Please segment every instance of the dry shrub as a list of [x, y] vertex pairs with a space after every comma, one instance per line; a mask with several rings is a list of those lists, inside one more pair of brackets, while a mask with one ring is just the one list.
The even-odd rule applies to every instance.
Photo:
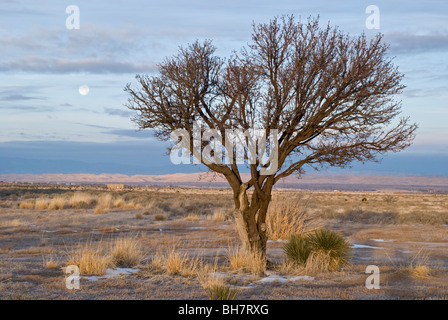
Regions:
[[422, 279], [427, 279], [431, 278], [431, 268], [425, 265], [424, 265], [418, 264], [420, 265], [412, 266], [413, 265], [408, 266], [406, 270], [413, 278]]
[[226, 221], [228, 216], [226, 211], [222, 209], [217, 209], [219, 210], [215, 210], [214, 212], [210, 219], [213, 221], [217, 222], [221, 222]]
[[136, 213], [136, 219], [143, 219], [143, 214], [141, 213]]
[[310, 229], [310, 220], [305, 218], [307, 206], [310, 198], [302, 194], [297, 194], [295, 193], [290, 195], [280, 195], [274, 196], [272, 201], [269, 206], [267, 213], [266, 219], [267, 235], [270, 240], [287, 239], [291, 234], [305, 233], [305, 228]]
[[35, 200], [25, 200], [21, 202], [19, 206], [21, 210], [22, 209], [33, 209], [35, 204]]
[[66, 202], [65, 198], [61, 197], [54, 197], [48, 204], [48, 209], [53, 210], [62, 210], [64, 207]]
[[191, 213], [184, 218], [187, 221], [198, 221], [199, 219], [199, 215], [197, 214], [191, 214]]
[[329, 229], [321, 229], [307, 235], [299, 234], [290, 236], [289, 242], [284, 245], [284, 250], [287, 260], [310, 273], [315, 273], [331, 271], [336, 271], [348, 263], [348, 259], [351, 252], [350, 243], [341, 235]]
[[120, 267], [133, 267], [137, 265], [141, 262], [143, 258], [143, 254], [141, 250], [139, 240], [135, 237], [117, 238], [111, 247], [110, 252], [112, 262], [115, 266]]
[[97, 200], [97, 206], [106, 209], [112, 208], [113, 198], [112, 194], [108, 193], [104, 193], [99, 196]]
[[86, 275], [104, 275], [107, 268], [113, 267], [113, 263], [111, 257], [104, 249], [105, 245], [101, 243], [95, 246], [91, 244], [85, 245], [79, 248], [71, 250], [68, 254], [67, 265], [74, 265], [78, 266], [81, 274]]
[[168, 219], [167, 215], [165, 214], [155, 214], [153, 218], [155, 222], [156, 221], [164, 221]]
[[0, 223], [0, 227], [18, 227], [20, 225], [20, 221], [17, 219], [13, 219], [9, 220], [10, 219], [6, 220], [2, 220]]
[[43, 266], [48, 269], [56, 269], [60, 267], [60, 263], [52, 257], [48, 258], [44, 258], [43, 262]]
[[94, 196], [88, 193], [84, 192], [75, 192], [68, 200], [68, 205], [73, 208], [76, 209], [87, 209], [91, 207], [96, 204], [96, 200]]
[[126, 204], [124, 200], [122, 198], [118, 198], [113, 201], [113, 207], [118, 208], [124, 208]]
[[266, 267], [266, 262], [262, 254], [263, 253], [258, 253], [248, 252], [248, 250], [237, 247], [227, 249], [227, 253], [226, 255], [230, 265], [231, 269], [237, 272], [248, 272], [254, 275], [260, 275], [265, 273]]
[[108, 211], [108, 209], [103, 208], [99, 206], [96, 206], [94, 209], [94, 213], [97, 214], [102, 214]]
[[151, 258], [151, 264], [150, 262], [151, 267], [157, 270], [161, 270], [164, 267], [165, 257], [162, 253], [158, 252], [156, 253], [154, 253]]
[[139, 209], [141, 208], [141, 204], [135, 201], [130, 201], [130, 202], [126, 204], [126, 208], [131, 209]]
[[420, 279], [427, 279], [431, 278], [431, 268], [426, 265], [429, 259], [429, 253], [422, 248], [410, 259], [406, 261], [408, 262], [402, 263], [397, 265], [391, 261], [395, 269], [398, 273], [405, 274], [413, 278]]
[[235, 300], [238, 290], [233, 288], [225, 283], [223, 277], [218, 276], [216, 272], [217, 267], [215, 261], [215, 265], [205, 265], [198, 271], [197, 276], [199, 282], [205, 291], [210, 300]]
[[165, 256], [165, 258], [163, 263], [166, 268], [166, 272], [169, 274], [174, 275], [178, 274], [186, 277], [190, 277], [196, 275], [197, 271], [201, 264], [201, 263], [198, 257], [192, 258], [187, 257], [186, 254], [181, 254], [173, 249]]
[[48, 208], [49, 204], [50, 201], [47, 199], [39, 199], [35, 201], [35, 209], [40, 210], [44, 210]]

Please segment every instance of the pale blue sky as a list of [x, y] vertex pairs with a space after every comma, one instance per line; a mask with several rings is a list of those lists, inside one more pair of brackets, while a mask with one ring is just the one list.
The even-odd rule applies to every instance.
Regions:
[[[390, 45], [390, 54], [395, 57], [395, 63], [405, 75], [404, 83], [407, 87], [402, 96], [404, 115], [408, 115], [420, 125], [414, 145], [405, 154], [433, 155], [448, 155], [448, 3], [444, 1], [368, 1], [364, 0], [342, 1], [337, 0], [319, 1], [206, 1], [172, 0], [168, 1], [120, 0], [108, 1], [2, 0], [0, 5], [0, 156], [24, 157], [20, 146], [30, 146], [31, 141], [57, 146], [60, 141], [76, 143], [82, 153], [82, 143], [97, 143], [103, 147], [133, 141], [137, 146], [132, 157], [138, 157], [140, 148], [160, 147], [160, 143], [152, 141], [148, 134], [135, 132], [135, 126], [130, 120], [131, 113], [123, 106], [127, 98], [123, 88], [128, 81], [134, 83], [135, 73], [153, 73], [156, 64], [175, 52], [179, 45], [184, 45], [197, 39], [213, 39], [219, 54], [226, 56], [245, 45], [250, 40], [251, 24], [266, 22], [275, 15], [294, 14], [298, 20], [319, 14], [323, 23], [329, 22], [354, 36], [364, 32], [371, 37], [378, 32], [385, 33], [385, 39]], [[378, 5], [380, 12], [380, 30], [368, 30], [365, 25], [367, 5]], [[80, 30], [68, 30], [64, 24], [68, 15], [65, 10], [68, 5], [77, 5], [80, 10]], [[79, 95], [78, 88], [82, 85], [88, 85], [91, 91], [85, 96]], [[47, 151], [48, 159], [52, 159], [52, 152], [58, 152], [55, 147]], [[91, 153], [86, 146], [86, 159]], [[66, 160], [72, 160], [68, 154]]]

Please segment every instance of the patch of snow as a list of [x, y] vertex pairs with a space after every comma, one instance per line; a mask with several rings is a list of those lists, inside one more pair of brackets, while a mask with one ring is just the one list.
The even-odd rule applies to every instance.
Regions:
[[298, 276], [290, 277], [292, 276], [284, 277], [277, 275], [272, 274], [267, 277], [264, 278], [257, 281], [257, 283], [263, 284], [268, 283], [275, 283], [273, 282], [285, 283], [289, 281], [308, 280], [314, 280], [314, 278], [309, 276]]
[[371, 246], [367, 245], [356, 244], [352, 244], [351, 247], [352, 248], [356, 249], [361, 248], [379, 249], [383, 249], [385, 248]]
[[377, 242], [392, 242], [395, 240], [389, 239], [391, 240], [377, 239], [370, 239]]
[[267, 240], [267, 243], [284, 242], [288, 241], [287, 240], [279, 239], [277, 240]]
[[98, 281], [99, 279], [115, 277], [116, 276], [124, 274], [125, 275], [131, 274], [136, 272], [140, 271], [140, 269], [126, 268], [118, 268], [116, 269], [106, 269], [106, 274], [103, 276], [92, 276], [84, 277], [87, 279], [91, 281]]

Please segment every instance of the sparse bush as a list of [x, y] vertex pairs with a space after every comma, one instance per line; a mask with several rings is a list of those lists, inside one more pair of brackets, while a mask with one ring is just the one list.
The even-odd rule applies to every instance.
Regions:
[[94, 247], [90, 244], [77, 249], [75, 249], [68, 253], [68, 258], [67, 265], [76, 265], [79, 269], [81, 274], [86, 275], [103, 275], [106, 273], [106, 269], [113, 266], [112, 260], [110, 255], [106, 254], [103, 249], [99, 246]]
[[329, 229], [319, 229], [305, 236], [303, 235], [294, 235], [290, 237], [290, 241], [284, 246], [284, 250], [287, 260], [288, 261], [305, 268], [308, 272], [313, 272], [336, 271], [348, 263], [348, 258], [351, 251], [349, 242], [341, 235]]
[[210, 300], [235, 300], [238, 290], [226, 284], [225, 283], [223, 277], [217, 275], [216, 271], [217, 267], [217, 263], [216, 260], [214, 265], [206, 265], [201, 267], [197, 273], [197, 277], [199, 282], [204, 289], [207, 295]]
[[120, 198], [116, 199], [115, 199], [113, 203], [113, 207], [118, 208], [124, 208], [126, 204], [124, 200]]
[[97, 214], [103, 214], [105, 212], [104, 208], [103, 208], [99, 206], [97, 206], [96, 208], [95, 206], [94, 213]]
[[197, 214], [191, 214], [187, 215], [184, 219], [187, 221], [198, 221], [199, 219], [199, 215]]
[[229, 286], [230, 285], [221, 284], [223, 285], [216, 285], [206, 289], [207, 294], [210, 300], [235, 300], [238, 290]]
[[59, 262], [52, 257], [48, 258], [50, 259], [46, 259], [44, 258], [43, 264], [45, 268], [50, 269], [55, 269], [59, 268], [60, 264]]
[[21, 210], [22, 209], [33, 209], [35, 204], [35, 200], [25, 200], [21, 202], [19, 206]]
[[143, 258], [138, 239], [135, 237], [130, 238], [120, 238], [116, 240], [111, 247], [110, 253], [112, 262], [115, 266], [120, 267], [133, 267], [139, 264]]
[[222, 209], [219, 209], [214, 211], [212, 217], [211, 215], [211, 220], [217, 222], [222, 222], [226, 220], [228, 215], [226, 211]]
[[54, 197], [48, 204], [48, 209], [51, 210], [61, 210], [64, 208], [66, 201], [63, 197]]
[[49, 204], [49, 200], [47, 199], [39, 199], [35, 201], [35, 209], [40, 210], [44, 210], [48, 208]]
[[274, 197], [271, 203], [270, 203], [266, 217], [266, 223], [268, 238], [272, 240], [287, 239], [290, 235], [304, 232], [306, 225], [311, 221], [305, 219], [306, 210], [309, 199], [301, 195], [293, 194], [295, 195], [289, 195]]
[[75, 192], [68, 200], [68, 205], [73, 208], [76, 209], [86, 209], [90, 208], [96, 204], [96, 200], [91, 194], [84, 192]]
[[141, 213], [136, 213], [136, 219], [143, 219], [143, 214]]
[[199, 258], [188, 258], [185, 254], [183, 255], [173, 249], [166, 255], [164, 261], [164, 265], [168, 274], [174, 275], [179, 274], [183, 276], [189, 277], [194, 276], [197, 272], [198, 268], [200, 267], [200, 263]]
[[290, 235], [289, 241], [284, 245], [284, 252], [286, 256], [288, 261], [301, 266], [305, 265], [312, 251], [312, 248], [310, 244], [309, 238], [301, 234]]
[[396, 224], [399, 220], [399, 213], [391, 211], [377, 212], [365, 210], [350, 210], [342, 214], [338, 215], [338, 218], [343, 221], [347, 221], [354, 222], [370, 224]]
[[100, 195], [97, 200], [97, 206], [102, 207], [100, 208], [108, 209], [112, 207], [113, 196], [109, 193], [104, 193]]
[[243, 271], [249, 272], [254, 275], [259, 275], [264, 273], [266, 269], [266, 262], [264, 258], [261, 253], [256, 253], [248, 252], [247, 250], [236, 247], [237, 248], [232, 248], [227, 251], [227, 258], [230, 264], [230, 268], [238, 272]]
[[165, 214], [155, 214], [153, 218], [155, 222], [156, 221], [163, 221], [167, 220], [167, 215]]

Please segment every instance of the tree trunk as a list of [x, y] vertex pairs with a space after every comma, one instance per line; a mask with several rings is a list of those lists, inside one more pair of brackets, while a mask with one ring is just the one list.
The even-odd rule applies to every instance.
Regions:
[[267, 242], [266, 213], [271, 199], [269, 191], [268, 197], [262, 198], [255, 190], [252, 195], [250, 203], [249, 202], [247, 191], [247, 184], [241, 184], [237, 197], [234, 198], [235, 202], [235, 218], [237, 229], [244, 248], [248, 250], [251, 254], [260, 255], [266, 262], [266, 246]]

